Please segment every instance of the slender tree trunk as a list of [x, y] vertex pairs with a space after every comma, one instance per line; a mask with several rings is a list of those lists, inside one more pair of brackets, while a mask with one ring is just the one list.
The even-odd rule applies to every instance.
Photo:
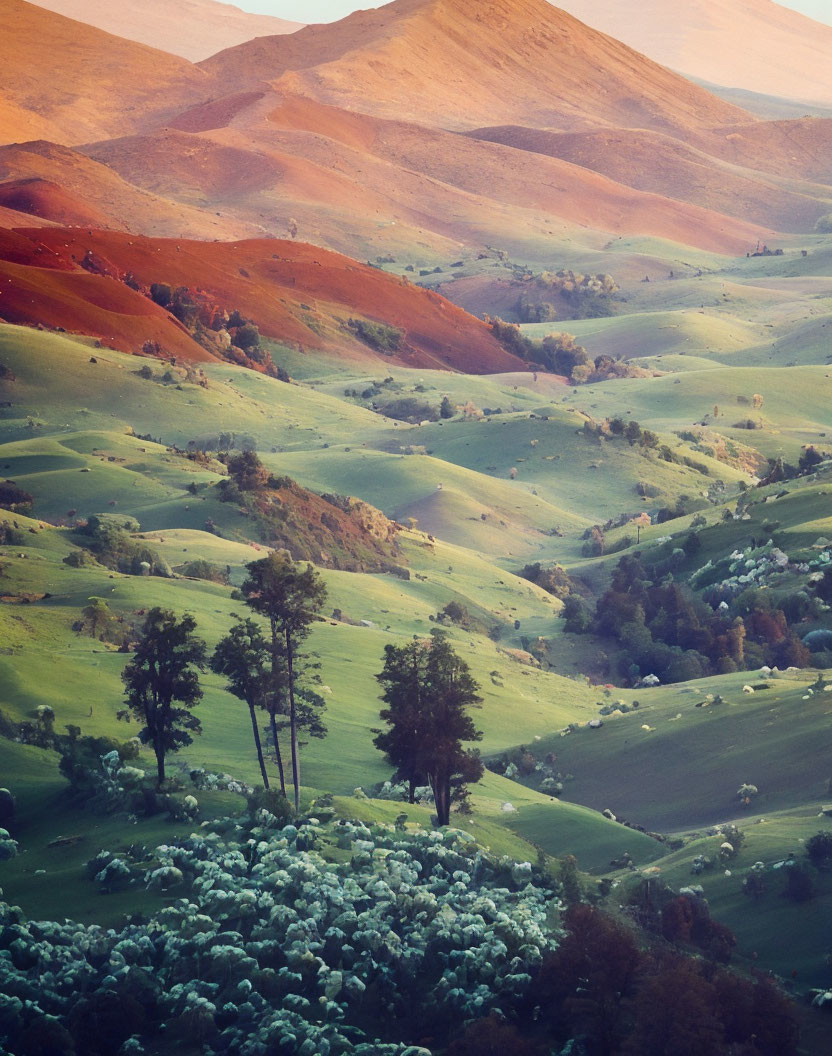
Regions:
[[276, 722], [276, 712], [278, 705], [278, 673], [279, 667], [278, 644], [278, 635], [276, 623], [274, 616], [270, 616], [272, 668], [272, 705], [269, 710], [270, 718], [270, 725], [273, 741], [276, 761], [278, 766], [281, 794], [286, 797], [285, 775], [281, 755]]
[[436, 807], [437, 820], [440, 827], [449, 825], [450, 803], [450, 794], [449, 781], [442, 776], [437, 775], [433, 783], [434, 787], [434, 795]]
[[416, 782], [414, 778], [410, 778], [408, 782], [408, 801], [411, 805], [415, 803], [415, 796]]
[[157, 789], [160, 789], [165, 780], [165, 755], [164, 748], [160, 745], [154, 745], [154, 749], [157, 763]]
[[278, 734], [274, 709], [270, 709], [270, 725], [273, 741], [276, 761], [278, 766], [281, 794], [286, 798], [286, 792], [285, 777], [278, 737]]
[[264, 787], [267, 791], [270, 787], [268, 776], [263, 755], [262, 747], [259, 729], [256, 717], [255, 708], [253, 704], [249, 704], [249, 708], [255, 744]]
[[288, 669], [288, 683], [290, 716], [290, 737], [295, 810], [299, 811], [300, 766], [299, 761], [297, 727], [297, 720], [294, 691], [293, 649], [290, 632], [286, 631], [286, 650]]

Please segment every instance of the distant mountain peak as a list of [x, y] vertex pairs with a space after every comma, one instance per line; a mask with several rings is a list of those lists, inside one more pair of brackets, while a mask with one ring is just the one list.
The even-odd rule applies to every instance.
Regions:
[[200, 65], [235, 91], [267, 80], [280, 89], [324, 102], [381, 116], [462, 129], [508, 120], [566, 129], [612, 124], [669, 131], [748, 120], [746, 114], [542, 0], [397, 0], [380, 8], [356, 12], [334, 24], [309, 26], [290, 36], [261, 38], [224, 51]]
[[104, 4], [101, 0], [36, 0], [38, 6], [124, 38], [154, 47], [196, 62], [223, 48], [245, 42], [258, 36], [291, 33], [301, 28], [301, 24], [267, 15], [248, 12], [235, 5], [214, 0], [140, 0], [132, 2], [121, 0]]
[[598, 29], [612, 35], [671, 68], [713, 84], [832, 107], [832, 76], [829, 59], [832, 52], [832, 27], [771, 0], [687, 0], [677, 5], [663, 0], [558, 0], [558, 6]]

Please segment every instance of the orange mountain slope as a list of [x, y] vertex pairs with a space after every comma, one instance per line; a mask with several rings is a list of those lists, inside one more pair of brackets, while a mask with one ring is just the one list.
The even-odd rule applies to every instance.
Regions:
[[93, 26], [112, 34], [156, 48], [195, 61], [209, 57], [220, 50], [261, 36], [296, 32], [302, 24], [270, 16], [247, 12], [234, 5], [213, 0], [142, 0], [138, 3], [121, 0], [105, 4], [98, 0], [37, 0], [40, 7]]
[[221, 312], [236, 310], [255, 321], [264, 335], [285, 342], [373, 359], [376, 354], [357, 340], [345, 320], [355, 316], [403, 330], [399, 361], [413, 366], [449, 368], [479, 373], [521, 369], [525, 366], [497, 343], [486, 325], [437, 295], [331, 252], [303, 244], [267, 239], [230, 243], [205, 243], [143, 238], [122, 233], [50, 228], [0, 230], [0, 317], [10, 322], [57, 327], [98, 337], [109, 346], [137, 353], [147, 341], [157, 342], [166, 353], [195, 360], [212, 358], [169, 313], [131, 285], [148, 289], [154, 282], [187, 287]]
[[832, 77], [829, 70], [832, 53], [832, 28], [771, 0], [686, 0], [682, 3], [670, 3], [666, 0], [558, 0], [558, 5], [590, 25], [621, 40], [668, 67], [715, 84], [824, 105], [832, 106]]
[[460, 129], [507, 121], [569, 129], [611, 124], [669, 131], [742, 121], [744, 112], [540, 0], [396, 0], [378, 9], [357, 12], [332, 25], [309, 26], [292, 35], [261, 38], [224, 51], [199, 65], [230, 89], [253, 88], [266, 79], [286, 91], [373, 114]]
[[[185, 60], [106, 33], [21, 0], [0, 0], [3, 53], [2, 77], [3, 103], [0, 112], [0, 126], [6, 142], [43, 135], [70, 144], [121, 134], [157, 124], [194, 102], [212, 95], [209, 75]], [[33, 128], [25, 128], [26, 114], [32, 115]]]
[[235, 115], [228, 128], [197, 134], [169, 131], [91, 145], [84, 149], [130, 182], [183, 202], [212, 204], [283, 234], [291, 217], [299, 222], [300, 234], [364, 257], [371, 254], [365, 240], [383, 226], [383, 238], [403, 237], [402, 224], [409, 228], [411, 245], [424, 242], [423, 229], [467, 244], [560, 234], [591, 230], [620, 234], [648, 234], [730, 255], [742, 253], [772, 229], [770, 224], [758, 224], [629, 187], [572, 163], [405, 122], [388, 121], [293, 97], [267, 108], [268, 96], [252, 106], [250, 120], [244, 111]]
[[[785, 186], [781, 171], [778, 178], [723, 162], [701, 150], [656, 132], [612, 129], [573, 133], [559, 133], [515, 126], [502, 126], [468, 133], [477, 138], [560, 159], [605, 175], [633, 188], [688, 202], [709, 210], [735, 216], [783, 231], [812, 231], [817, 219], [828, 211], [829, 186], [811, 186], [795, 181], [792, 187]], [[729, 153], [729, 140], [722, 144], [714, 143], [713, 152]], [[754, 125], [749, 129], [753, 136], [759, 127]]]

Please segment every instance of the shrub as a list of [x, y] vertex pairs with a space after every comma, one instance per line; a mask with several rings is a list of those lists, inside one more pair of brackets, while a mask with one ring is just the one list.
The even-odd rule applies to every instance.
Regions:
[[229, 577], [228, 569], [213, 564], [203, 559], [196, 559], [181, 566], [177, 569], [183, 576], [226, 585]]
[[828, 831], [820, 831], [809, 839], [806, 844], [806, 851], [809, 858], [813, 865], [817, 868], [828, 868], [832, 863], [832, 832]]
[[393, 353], [400, 350], [404, 336], [404, 331], [395, 327], [381, 323], [358, 319], [349, 319], [348, 325], [358, 338], [374, 350], [386, 353]]
[[34, 502], [33, 496], [29, 493], [20, 488], [10, 480], [0, 481], [0, 508], [13, 512], [19, 512], [30, 510]]
[[832, 213], [828, 213], [818, 219], [815, 224], [815, 232], [823, 234], [832, 234]]
[[801, 903], [811, 900], [814, 895], [814, 881], [810, 869], [801, 863], [795, 862], [785, 868], [785, 884], [783, 892], [784, 896], [797, 903]]

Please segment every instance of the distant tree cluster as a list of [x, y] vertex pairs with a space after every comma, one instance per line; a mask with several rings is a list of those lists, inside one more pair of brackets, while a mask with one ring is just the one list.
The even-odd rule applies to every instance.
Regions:
[[528, 362], [536, 368], [566, 377], [574, 385], [644, 374], [640, 369], [606, 355], [600, 356], [593, 360], [585, 348], [578, 344], [574, 336], [566, 332], [549, 334], [540, 341], [535, 341], [525, 336], [518, 325], [500, 319], [486, 316], [486, 321], [495, 337], [508, 352]]
[[782, 456], [768, 459], [768, 471], [760, 480], [757, 486], [762, 487], [772, 484], [791, 480], [811, 474], [823, 463], [832, 460], [832, 452], [821, 452], [811, 444], [801, 451], [797, 466], [786, 462]]
[[382, 323], [361, 319], [350, 318], [347, 325], [354, 334], [360, 340], [376, 351], [388, 354], [393, 354], [401, 349], [405, 331]]
[[123, 573], [135, 575], [155, 575], [168, 577], [172, 574], [169, 565], [157, 552], [136, 535], [139, 530], [139, 523], [132, 517], [113, 514], [97, 514], [89, 517], [85, 525], [78, 529], [86, 547], [100, 564]]
[[13, 512], [23, 513], [32, 509], [34, 501], [33, 495], [24, 490], [10, 480], [0, 481], [0, 508]]
[[687, 587], [668, 578], [665, 566], [645, 566], [639, 554], [623, 556], [614, 572], [610, 588], [599, 598], [593, 613], [580, 599], [570, 600], [563, 613], [568, 631], [575, 633], [593, 632], [616, 641], [622, 649], [621, 673], [632, 679], [652, 673], [665, 682], [678, 682], [711, 675], [769, 665], [806, 667], [810, 660], [809, 650], [789, 626], [785, 612], [773, 603], [770, 591], [746, 590], [724, 611], [701, 600]]
[[[208, 293], [185, 286], [175, 286], [162, 282], [153, 283], [146, 289], [137, 283], [131, 284], [127, 275], [126, 282], [147, 295], [157, 304], [171, 313], [188, 331], [197, 343], [233, 362], [256, 369], [287, 382], [291, 379], [285, 369], [274, 363], [269, 352], [262, 347], [260, 333], [256, 324], [237, 309], [229, 310], [218, 305]], [[159, 347], [156, 354], [165, 354]]]
[[612, 275], [577, 273], [571, 270], [560, 270], [555, 273], [548, 271], [536, 274], [527, 271], [519, 273], [519, 277], [524, 284], [524, 288], [518, 299], [516, 310], [519, 320], [525, 323], [554, 321], [560, 312], [563, 318], [576, 319], [605, 317], [613, 315], [615, 296], [620, 290]]
[[[799, 1037], [796, 1015], [787, 996], [770, 980], [760, 975], [747, 979], [713, 963], [726, 958], [719, 948], [705, 960], [694, 959], [668, 948], [645, 949], [635, 931], [595, 908], [581, 903], [570, 906], [563, 917], [567, 932], [557, 951], [546, 956], [532, 986], [531, 998], [540, 1011], [540, 1022], [560, 1045], [580, 1036], [585, 1052], [601, 1056], [729, 1056], [743, 1051], [761, 1056], [796, 1056]], [[683, 898], [671, 903], [665, 918], [672, 942], [687, 942], [696, 928], [716, 934], [722, 927], [703, 915], [692, 899]], [[718, 941], [730, 951], [730, 932]]]

